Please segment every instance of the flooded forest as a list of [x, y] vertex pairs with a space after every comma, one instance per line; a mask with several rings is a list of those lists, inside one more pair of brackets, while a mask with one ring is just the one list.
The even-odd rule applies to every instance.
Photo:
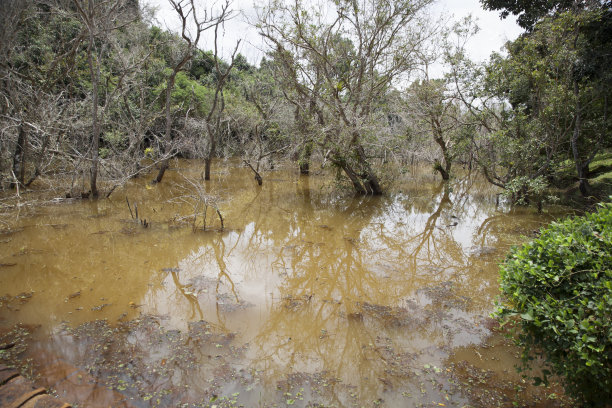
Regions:
[[[22, 393], [17, 375], [64, 407], [555, 407], [608, 406], [612, 381], [612, 206], [612, 121], [608, 114], [612, 9], [609, 1], [553, 1], [537, 4], [500, 0], [483, 0], [473, 3], [504, 18], [514, 18], [523, 33], [481, 62], [470, 57], [479, 22], [470, 16], [442, 14], [433, 0], [271, 1], [265, 4], [176, 0], [7, 0], [0, 2], [0, 407], [36, 407], [36, 397]], [[257, 47], [257, 61], [244, 55]]]

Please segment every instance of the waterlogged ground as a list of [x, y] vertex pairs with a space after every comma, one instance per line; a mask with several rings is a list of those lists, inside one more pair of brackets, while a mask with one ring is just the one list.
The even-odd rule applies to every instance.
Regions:
[[[67, 401], [83, 407], [286, 407], [514, 406], [570, 406], [558, 387], [533, 388], [514, 371], [517, 352], [499, 333], [489, 315], [498, 292], [497, 265], [509, 247], [534, 235], [534, 231], [561, 214], [551, 211], [540, 216], [528, 208], [511, 212], [496, 205], [496, 191], [480, 179], [465, 175], [444, 186], [429, 170], [411, 169], [396, 187], [398, 193], [382, 197], [357, 197], [335, 190], [333, 178], [321, 171], [303, 178], [292, 167], [264, 173], [264, 185], [258, 188], [249, 171], [236, 162], [218, 162], [208, 192], [218, 196], [225, 229], [210, 207], [204, 230], [202, 217], [192, 220], [202, 164], [184, 161], [175, 163], [161, 185], [147, 185], [148, 177], [133, 181], [103, 200], [57, 200], [50, 205], [28, 206], [5, 216], [0, 236], [0, 333], [0, 360], [18, 366]], [[136, 207], [147, 227], [134, 220]]]

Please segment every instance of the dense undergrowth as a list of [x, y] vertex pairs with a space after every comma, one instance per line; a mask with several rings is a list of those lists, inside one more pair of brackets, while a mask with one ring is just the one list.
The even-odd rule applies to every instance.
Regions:
[[496, 313], [503, 323], [514, 322], [520, 330], [516, 332], [516, 342], [523, 350], [522, 356], [526, 367], [535, 356], [543, 356], [550, 370], [543, 370], [543, 376], [535, 378], [536, 383], [546, 383], [551, 373], [564, 378], [567, 392], [586, 406], [606, 406], [612, 399], [612, 204], [603, 204], [597, 212], [555, 223], [542, 230], [540, 236], [532, 242], [513, 249], [501, 266], [501, 290], [507, 303], [503, 303]]

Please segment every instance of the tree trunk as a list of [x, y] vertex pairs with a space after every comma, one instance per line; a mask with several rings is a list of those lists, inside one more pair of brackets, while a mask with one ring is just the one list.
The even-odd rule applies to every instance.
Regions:
[[261, 186], [263, 182], [263, 180], [257, 169], [254, 168], [248, 161], [244, 160], [242, 161], [253, 171], [255, 180], [256, 180], [259, 186]]
[[205, 163], [204, 180], [209, 181], [210, 179], [211, 160], [210, 156], [205, 158]]
[[302, 156], [299, 161], [300, 174], [305, 175], [309, 175], [309, 166], [312, 154], [312, 143], [307, 143], [304, 148], [302, 152]]
[[92, 132], [91, 153], [90, 182], [91, 195], [93, 198], [97, 198], [99, 194], [97, 187], [97, 183], [99, 156], [99, 150], [100, 128], [98, 117], [98, 89], [100, 74], [99, 60], [94, 66], [93, 55], [93, 48], [95, 39], [93, 33], [93, 27], [90, 30], [90, 43], [88, 49], [88, 62], [90, 70], [92, 82]]
[[571, 139], [571, 146], [576, 169], [579, 180], [579, 189], [584, 198], [590, 194], [590, 188], [587, 177], [588, 169], [588, 162], [584, 163], [581, 159], [578, 144], [581, 128], [581, 107], [579, 97], [580, 97], [578, 85], [575, 81], [574, 86], [574, 96], [576, 99], [576, 105], [574, 127]]
[[372, 195], [382, 195], [383, 193], [382, 189], [379, 182], [378, 178], [366, 158], [365, 151], [359, 143], [355, 148], [356, 154], [359, 164], [362, 170], [360, 174], [367, 194]]
[[450, 173], [452, 162], [450, 155], [448, 151], [448, 147], [442, 135], [442, 131], [438, 124], [432, 124], [432, 130], [434, 133], [434, 138], [435, 142], [439, 145], [442, 152], [443, 158], [443, 162], [444, 168], [438, 160], [434, 167], [442, 176], [443, 180], [447, 181], [450, 177]]
[[171, 107], [171, 94], [177, 73], [175, 68], [167, 81], [165, 104], [165, 120], [164, 151], [163, 153], [165, 157], [162, 161], [157, 175], [153, 182], [160, 183], [163, 178], [165, 173], [169, 166], [169, 156], [171, 152], [171, 130], [172, 126]]
[[309, 175], [309, 162], [307, 161], [303, 161], [299, 163], [300, 173], [302, 175]]
[[383, 191], [380, 185], [378, 178], [374, 172], [369, 168], [370, 166], [368, 165], [367, 173], [365, 173], [365, 178], [367, 181], [366, 183], [368, 192], [366, 194], [375, 195], [382, 195]]
[[25, 162], [27, 142], [28, 137], [27, 132], [23, 124], [19, 125], [19, 131], [18, 138], [13, 157], [13, 167], [12, 169], [14, 174], [17, 179], [17, 182], [23, 185], [25, 178]]
[[363, 162], [359, 164], [362, 172], [358, 173], [351, 165], [347, 163], [345, 159], [336, 154], [337, 159], [333, 159], [334, 163], [340, 167], [348, 177], [352, 184], [356, 193], [363, 195], [382, 195], [383, 192], [377, 177], [367, 162]]
[[341, 167], [349, 178], [354, 188], [356, 193], [363, 195], [367, 195], [368, 193], [359, 177], [351, 167], [348, 164], [344, 163], [341, 166]]
[[445, 181], [449, 180], [450, 176], [448, 170], [450, 170], [448, 165], [444, 167], [442, 165], [437, 159], [434, 165], [434, 169], [440, 173], [442, 177], [443, 180]]
[[35, 168], [33, 174], [24, 186], [29, 187], [41, 174], [41, 165], [50, 140], [50, 135], [46, 134], [44, 137], [42, 146], [40, 151], [37, 156], [35, 163]]
[[170, 159], [166, 158], [162, 160], [162, 161], [156, 177], [153, 181], [155, 183], [159, 183], [161, 182], [166, 171], [169, 167], [169, 160]]
[[[205, 159], [205, 174], [204, 179], [208, 182], [210, 179], [210, 175], [211, 165], [212, 159], [215, 153], [216, 147], [216, 139], [214, 131], [209, 123], [207, 123], [207, 132], [209, 139], [209, 150]], [[217, 127], [218, 129], [218, 124]]]

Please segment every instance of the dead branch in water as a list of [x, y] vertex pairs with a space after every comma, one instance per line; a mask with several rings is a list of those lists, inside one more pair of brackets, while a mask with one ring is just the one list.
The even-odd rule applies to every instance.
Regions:
[[222, 231], [224, 228], [224, 221], [220, 211], [218, 208], [215, 208], [217, 214], [220, 220], [221, 226]]
[[128, 208], [130, 212], [130, 213], [132, 219], [134, 218], [131, 207], [130, 206], [129, 200], [127, 196], [126, 195], [126, 200]]
[[261, 176], [257, 170], [246, 160], [243, 160], [244, 163], [253, 171], [255, 175], [255, 179], [260, 186], [261, 186], [263, 181]]
[[176, 218], [178, 220], [192, 218], [192, 228], [195, 232], [198, 228], [197, 222], [198, 216], [202, 216], [202, 229], [206, 231], [207, 225], [207, 216], [208, 208], [211, 207], [218, 216], [222, 231], [224, 228], [224, 220], [218, 205], [219, 197], [209, 194], [206, 190], [206, 186], [194, 180], [188, 178], [183, 175], [182, 176], [186, 183], [178, 186], [186, 193], [171, 200], [172, 201], [187, 204], [193, 208], [193, 214]]
[[150, 226], [150, 222], [149, 222], [145, 219], [139, 219], [138, 212], [138, 207], [137, 203], [133, 202], [134, 209], [134, 213], [132, 213], [132, 211], [128, 197], [126, 195], [126, 202], [132, 219], [141, 225], [145, 228], [147, 228]]

